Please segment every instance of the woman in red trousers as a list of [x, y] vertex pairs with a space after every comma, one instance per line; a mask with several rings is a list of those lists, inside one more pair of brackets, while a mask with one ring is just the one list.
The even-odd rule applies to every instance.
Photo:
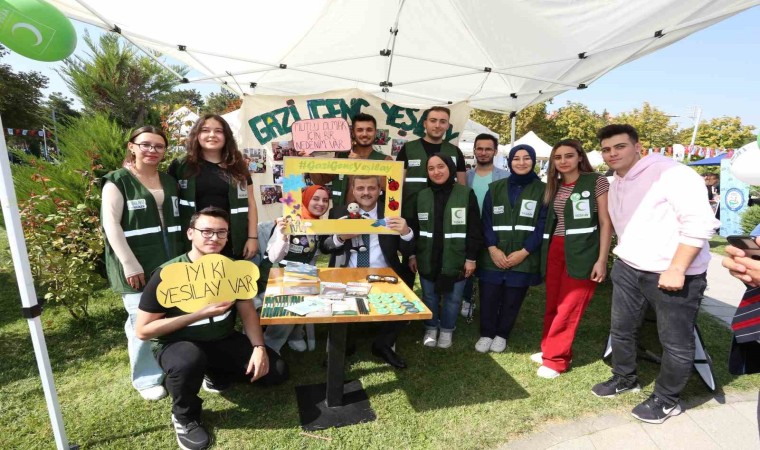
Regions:
[[579, 141], [569, 139], [561, 141], [554, 146], [550, 158], [547, 185], [544, 201], [549, 207], [546, 229], [550, 237], [545, 243], [542, 254], [546, 277], [546, 305], [541, 346], [542, 352], [532, 355], [531, 359], [541, 364], [537, 372], [538, 377], [553, 379], [568, 370], [572, 357], [572, 345], [579, 322], [598, 284], [605, 280], [608, 255], [611, 241], [612, 227], [607, 207], [609, 184], [604, 176], [594, 171]]

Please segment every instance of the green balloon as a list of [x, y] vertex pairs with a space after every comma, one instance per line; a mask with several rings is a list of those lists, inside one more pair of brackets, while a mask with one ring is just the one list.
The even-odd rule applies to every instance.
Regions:
[[76, 33], [72, 24], [57, 8], [42, 0], [0, 0], [0, 43], [17, 53], [28, 58], [40, 61], [59, 61], [71, 55], [76, 47], [77, 39]]

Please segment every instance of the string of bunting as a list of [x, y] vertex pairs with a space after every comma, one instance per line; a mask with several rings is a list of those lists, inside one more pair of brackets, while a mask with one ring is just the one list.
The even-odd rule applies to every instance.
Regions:
[[39, 129], [30, 129], [32, 130], [24, 129], [6, 128], [6, 134], [10, 136], [32, 136], [43, 137], [43, 135], [47, 137], [52, 137], [52, 133], [50, 131]]
[[[684, 150], [683, 156], [694, 156], [708, 158], [716, 157], [725, 153], [728, 153], [728, 157], [731, 157], [736, 149], [730, 148], [717, 148], [705, 147], [694, 145], [683, 146]], [[674, 148], [672, 147], [666, 147], [643, 149], [642, 150], [643, 157], [649, 154], [658, 153], [667, 156], [673, 156]]]

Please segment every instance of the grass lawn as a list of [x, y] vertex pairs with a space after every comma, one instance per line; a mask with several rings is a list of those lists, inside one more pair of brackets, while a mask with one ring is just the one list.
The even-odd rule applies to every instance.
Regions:
[[709, 241], [710, 251], [723, 256], [728, 256], [726, 252], [725, 253], [725, 248], [728, 244], [726, 238], [718, 235], [716, 235]]
[[[243, 449], [248, 448], [493, 448], [546, 423], [631, 408], [651, 392], [658, 366], [642, 361], [640, 375], [645, 393], [607, 400], [594, 397], [588, 389], [595, 383], [609, 378], [609, 368], [600, 358], [608, 335], [610, 285], [601, 286], [582, 322], [575, 345], [573, 370], [552, 381], [537, 378], [529, 355], [538, 350], [541, 331], [543, 288], [535, 288], [525, 302], [506, 353], [482, 355], [472, 349], [478, 337], [477, 321], [469, 324], [460, 318], [452, 348], [446, 350], [422, 348], [423, 327], [413, 322], [399, 339], [398, 350], [411, 367], [399, 372], [373, 358], [368, 351], [372, 333], [360, 329], [357, 352], [347, 373], [347, 379], [361, 379], [378, 418], [375, 422], [314, 433], [331, 441], [301, 436], [294, 388], [298, 385], [325, 382], [325, 371], [322, 367], [326, 329], [319, 326], [317, 351], [300, 354], [284, 349], [283, 354], [291, 367], [291, 380], [270, 390], [240, 384], [220, 396], [201, 392], [204, 403], [204, 420], [216, 438], [217, 448]], [[125, 316], [119, 297], [107, 291], [93, 292], [90, 323], [84, 325], [73, 322], [63, 308], [47, 307], [41, 316], [69, 440], [86, 448], [177, 448], [170, 420], [170, 399], [151, 403], [142, 400], [130, 385], [123, 323]], [[0, 274], [0, 362], [0, 422], [5, 448], [53, 448], [54, 442], [26, 321], [20, 317], [15, 278], [8, 271]], [[725, 391], [758, 389], [760, 376], [734, 378], [725, 371], [730, 331], [704, 314], [698, 322], [715, 364], [715, 378]], [[683, 397], [701, 397], [709, 395], [696, 374], [690, 380]], [[657, 352], [654, 324], [645, 324], [645, 346]]]

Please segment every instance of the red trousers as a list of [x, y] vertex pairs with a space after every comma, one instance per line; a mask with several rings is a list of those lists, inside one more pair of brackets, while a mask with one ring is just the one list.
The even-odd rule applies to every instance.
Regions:
[[543, 354], [543, 365], [548, 367], [558, 372], [563, 372], [568, 369], [572, 356], [572, 345], [580, 320], [594, 293], [597, 283], [589, 279], [578, 279], [570, 277], [567, 272], [567, 264], [564, 247], [564, 237], [558, 236], [552, 236], [548, 254], [546, 276], [546, 309], [544, 319], [541, 347]]

